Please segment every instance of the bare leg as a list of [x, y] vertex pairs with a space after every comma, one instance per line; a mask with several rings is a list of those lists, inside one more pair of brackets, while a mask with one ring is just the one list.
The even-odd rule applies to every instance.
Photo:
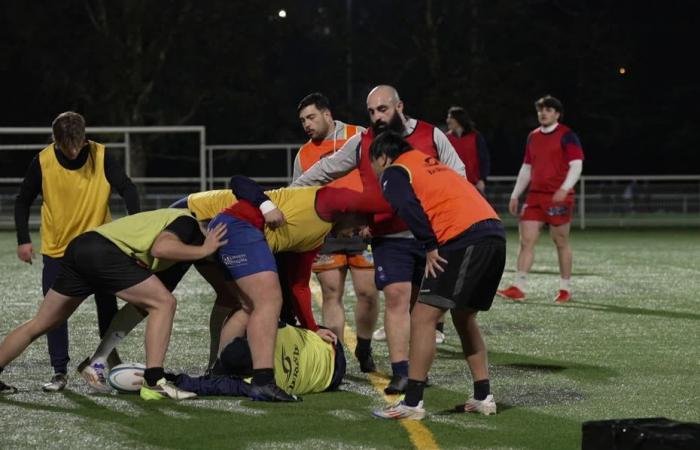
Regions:
[[410, 315], [409, 311], [411, 302], [412, 286], [411, 282], [400, 282], [390, 284], [384, 288], [385, 304], [385, 328], [389, 350], [390, 362], [394, 363], [402, 361], [408, 360], [408, 350], [410, 335]]
[[520, 244], [517, 262], [517, 270], [520, 272], [528, 273], [531, 269], [534, 259], [534, 249], [540, 234], [540, 231], [543, 224], [542, 222], [532, 221], [520, 221], [519, 226]]
[[486, 344], [484, 342], [476, 319], [477, 311], [473, 310], [452, 310], [452, 316], [453, 322], [459, 334], [461, 341], [464, 355], [470, 370], [473, 381], [479, 381], [489, 378], [488, 369], [488, 361]]
[[69, 297], [61, 294], [51, 289], [49, 289], [35, 317], [24, 323], [7, 335], [0, 345], [0, 367], [4, 367], [16, 358], [36, 339], [67, 320], [85, 298]]
[[374, 270], [368, 269], [357, 269], [351, 268], [351, 275], [357, 299], [357, 303], [355, 309], [355, 322], [357, 330], [357, 337], [365, 339], [371, 339], [375, 328], [379, 313], [378, 300], [378, 292], [375, 285], [374, 278]]
[[243, 301], [251, 305], [251, 313], [247, 328], [247, 334], [252, 356], [254, 369], [272, 368], [274, 360], [274, 347], [282, 301], [282, 294], [277, 272], [266, 271], [240, 278], [236, 282], [241, 291]]
[[144, 310], [148, 313], [146, 328], [146, 368], [160, 367], [164, 365], [165, 356], [169, 343], [176, 306], [176, 299], [156, 276], [152, 275], [141, 283], [116, 293], [118, 297]]
[[422, 381], [426, 380], [431, 366], [434, 359], [436, 346], [435, 337], [436, 324], [444, 316], [444, 311], [429, 305], [417, 302], [411, 312], [410, 339], [409, 374], [409, 378], [413, 380]]
[[343, 340], [345, 320], [345, 312], [343, 303], [344, 287], [347, 271], [347, 267], [336, 269], [332, 269], [317, 273], [317, 277], [322, 289], [322, 317], [323, 325], [330, 329], [339, 339]]
[[244, 336], [247, 328], [250, 317], [250, 315], [246, 310], [245, 306], [231, 316], [225, 323], [222, 330], [220, 342], [217, 355], [225, 348], [225, 346], [232, 342], [235, 338]]
[[557, 251], [560, 273], [561, 278], [567, 280], [571, 278], [572, 272], [572, 251], [569, 238], [570, 230], [570, 223], [558, 226], [550, 226], [550, 235], [556, 247]]

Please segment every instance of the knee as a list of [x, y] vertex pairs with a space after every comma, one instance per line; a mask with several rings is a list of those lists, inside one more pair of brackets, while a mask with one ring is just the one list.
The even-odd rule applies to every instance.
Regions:
[[356, 290], [357, 303], [362, 303], [374, 306], [377, 302], [377, 295], [376, 291], [370, 290]]
[[174, 312], [176, 308], [177, 304], [175, 297], [168, 291], [155, 294], [148, 302], [147, 306], [149, 310], [158, 310], [163, 311]]
[[568, 238], [565, 236], [556, 235], [552, 235], [552, 240], [555, 245], [558, 249], [564, 249], [568, 248], [569, 244]]

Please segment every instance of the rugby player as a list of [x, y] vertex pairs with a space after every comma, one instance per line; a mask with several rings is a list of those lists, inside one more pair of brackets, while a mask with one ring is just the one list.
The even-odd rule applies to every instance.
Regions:
[[[225, 244], [226, 225], [215, 226], [204, 238], [200, 225], [188, 211], [180, 209], [162, 209], [128, 216], [79, 235], [68, 245], [57, 277], [34, 318], [16, 328], [0, 344], [0, 372], [23, 352], [34, 340], [67, 320], [86, 297], [100, 288], [149, 313], [146, 328], [146, 358], [145, 383], [140, 393], [144, 400], [155, 400], [164, 398], [185, 399], [196, 395], [179, 389], [164, 378], [163, 364], [170, 337], [176, 305], [176, 300], [171, 291], [187, 270], [189, 263], [208, 256]], [[0, 382], [0, 392], [16, 392], [15, 388]]]
[[425, 415], [423, 404], [423, 392], [435, 353], [435, 326], [446, 310], [450, 310], [474, 384], [474, 396], [464, 404], [463, 410], [489, 414], [496, 413], [496, 404], [490, 392], [486, 347], [476, 321], [477, 312], [489, 310], [502, 275], [505, 263], [505, 232], [498, 215], [473, 185], [436, 159], [415, 149], [398, 134], [388, 132], [376, 137], [370, 148], [373, 169], [381, 181], [383, 195], [411, 230], [425, 252], [426, 264], [419, 296], [411, 312], [409, 374], [405, 397], [396, 404], [374, 412], [374, 416], [390, 419], [422, 419]]
[[[556, 247], [560, 273], [559, 290], [554, 299], [555, 303], [562, 304], [571, 300], [570, 285], [572, 270], [572, 252], [569, 237], [575, 199], [574, 187], [581, 175], [584, 155], [578, 136], [566, 125], [559, 123], [563, 113], [563, 104], [557, 99], [549, 95], [536, 100], [535, 105], [540, 126], [529, 134], [526, 145], [524, 159], [509, 201], [509, 213], [519, 216], [519, 229], [520, 243], [517, 261], [517, 271], [514, 282], [510, 287], [497, 291], [500, 296], [513, 301], [524, 301], [528, 275], [534, 260], [534, 250], [543, 225], [548, 224], [550, 236]], [[519, 210], [519, 198], [529, 185], [527, 199]]]

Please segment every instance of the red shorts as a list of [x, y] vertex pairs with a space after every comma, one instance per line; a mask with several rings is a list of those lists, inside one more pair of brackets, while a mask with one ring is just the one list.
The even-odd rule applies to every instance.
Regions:
[[520, 215], [520, 221], [534, 221], [541, 222], [556, 226], [570, 223], [572, 220], [575, 198], [573, 194], [567, 196], [563, 202], [554, 204], [552, 200], [553, 193], [529, 193]]
[[370, 247], [368, 247], [364, 252], [355, 254], [344, 253], [322, 254], [317, 255], [312, 267], [312, 271], [315, 273], [347, 267], [350, 267], [354, 269], [374, 269], [373, 259]]

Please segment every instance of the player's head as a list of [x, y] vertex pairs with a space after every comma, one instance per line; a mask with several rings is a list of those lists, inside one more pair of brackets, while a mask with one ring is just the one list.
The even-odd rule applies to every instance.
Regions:
[[538, 120], [541, 126], [547, 127], [556, 124], [563, 116], [563, 106], [560, 100], [550, 95], [546, 95], [535, 102], [535, 106], [537, 113]]
[[394, 87], [387, 85], [379, 85], [372, 89], [368, 95], [367, 100], [367, 109], [373, 131], [378, 134], [384, 131], [391, 130], [402, 134], [405, 128], [404, 124], [405, 118], [403, 114], [403, 110], [404, 106], [397, 91]]
[[347, 238], [355, 236], [359, 234], [360, 230], [368, 225], [368, 220], [367, 215], [355, 213], [342, 213], [334, 217], [334, 225], [331, 233], [336, 237], [343, 238]]
[[412, 149], [410, 144], [400, 135], [392, 131], [386, 131], [375, 138], [370, 146], [370, 157], [372, 166], [374, 171], [378, 176], [397, 158], [402, 154]]
[[333, 124], [333, 119], [328, 98], [319, 92], [315, 92], [308, 95], [301, 100], [297, 108], [297, 112], [302, 126], [305, 132], [310, 139], [316, 141], [323, 140], [328, 134]]
[[226, 374], [232, 375], [245, 376], [252, 374], [253, 367], [251, 351], [246, 338], [236, 337], [233, 341], [223, 348], [219, 357], [222, 367]]
[[60, 113], [52, 123], [53, 140], [55, 144], [66, 157], [72, 160], [76, 159], [85, 142], [85, 120], [83, 116], [71, 111]]
[[446, 123], [449, 132], [456, 134], [464, 134], [472, 132], [475, 127], [474, 123], [465, 109], [460, 106], [453, 106], [448, 109]]

